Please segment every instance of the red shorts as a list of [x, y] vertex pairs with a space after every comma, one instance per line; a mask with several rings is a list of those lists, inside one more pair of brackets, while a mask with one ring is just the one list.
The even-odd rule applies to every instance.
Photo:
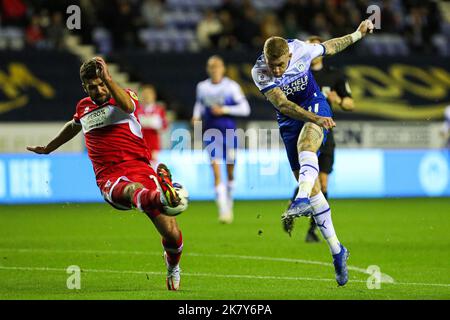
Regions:
[[[121, 210], [129, 210], [133, 208], [133, 206], [129, 199], [126, 199], [122, 194], [123, 189], [130, 183], [139, 183], [149, 190], [157, 190], [156, 182], [152, 179], [156, 179], [156, 173], [150, 165], [144, 161], [138, 160], [133, 160], [131, 161], [126, 161], [116, 166], [109, 172], [97, 178], [97, 184], [106, 202], [115, 208]], [[157, 210], [153, 210], [153, 212], [147, 212], [151, 217], [155, 217], [161, 213]]]

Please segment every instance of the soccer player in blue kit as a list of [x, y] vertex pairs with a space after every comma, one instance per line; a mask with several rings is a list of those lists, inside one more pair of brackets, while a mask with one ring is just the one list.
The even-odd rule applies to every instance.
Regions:
[[[216, 196], [216, 200], [219, 211], [219, 222], [224, 223], [231, 223], [233, 220], [233, 198], [235, 154], [237, 146], [237, 140], [235, 136], [236, 125], [236, 121], [235, 117], [244, 117], [250, 115], [250, 106], [238, 83], [225, 76], [225, 64], [223, 60], [220, 56], [214, 55], [208, 59], [206, 68], [209, 78], [198, 83], [196, 91], [196, 101], [193, 112], [192, 123], [202, 120], [202, 129], [204, 136], [204, 140], [210, 139], [205, 135], [208, 131], [219, 133], [220, 136], [216, 136], [210, 141], [205, 141], [210, 156], [214, 177]], [[226, 180], [221, 178], [221, 162], [225, 162], [226, 166], [227, 176]], [[227, 139], [227, 130], [230, 133]]]
[[310, 68], [311, 61], [321, 55], [333, 55], [340, 52], [366, 35], [373, 32], [374, 26], [370, 20], [364, 20], [355, 32], [339, 38], [331, 39], [319, 44], [312, 44], [297, 40], [289, 40], [279, 37], [271, 37], [265, 41], [263, 54], [259, 57], [252, 70], [252, 77], [256, 85], [275, 108], [281, 136], [284, 142], [291, 168], [299, 184], [299, 189], [296, 198], [282, 216], [283, 229], [291, 235], [295, 218], [302, 216], [312, 216], [329, 246], [333, 259], [337, 284], [343, 287], [348, 281], [348, 271], [346, 262], [350, 253], [340, 242], [337, 237], [332, 223], [330, 207], [321, 190], [318, 178], [319, 171], [317, 151], [325, 140], [328, 130], [335, 126], [330, 106], [313, 77]]

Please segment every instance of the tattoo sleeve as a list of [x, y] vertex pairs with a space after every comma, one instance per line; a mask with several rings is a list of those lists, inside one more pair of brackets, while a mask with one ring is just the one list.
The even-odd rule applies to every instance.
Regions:
[[322, 143], [323, 139], [323, 130], [319, 127], [316, 125], [310, 124], [306, 124], [303, 128], [300, 135], [300, 138], [298, 143], [302, 145], [303, 149], [304, 148], [315, 150], [318, 150], [320, 147]]
[[284, 93], [280, 88], [276, 87], [276, 88], [270, 90], [265, 93], [266, 98], [271, 102], [273, 106], [283, 114], [289, 117], [297, 120], [306, 121], [313, 121], [317, 116], [313, 113], [305, 110], [298, 105], [293, 102], [289, 101]]
[[342, 51], [350, 45], [353, 44], [352, 36], [350, 34], [339, 38], [334, 38], [326, 41], [322, 43], [324, 46], [326, 50], [326, 55], [333, 55], [337, 53]]

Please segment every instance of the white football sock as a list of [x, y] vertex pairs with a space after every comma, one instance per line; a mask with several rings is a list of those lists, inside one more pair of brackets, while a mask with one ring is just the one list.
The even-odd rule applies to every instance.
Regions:
[[234, 180], [230, 180], [232, 181], [228, 181], [227, 186], [227, 197], [228, 207], [231, 212], [233, 209], [233, 200], [234, 184]]
[[228, 209], [227, 198], [227, 190], [225, 184], [221, 183], [215, 187], [216, 193], [216, 201], [219, 211], [219, 215], [222, 215], [227, 214]]
[[330, 252], [334, 255], [340, 253], [340, 243], [336, 235], [332, 221], [331, 216], [331, 210], [327, 201], [322, 192], [310, 198], [310, 202], [315, 212], [313, 216], [314, 219], [324, 238], [327, 242], [330, 248]]
[[299, 190], [297, 194], [296, 198], [310, 198], [311, 191], [318, 176], [319, 172], [318, 158], [316, 153], [309, 151], [303, 151], [299, 153], [300, 172], [299, 170]]

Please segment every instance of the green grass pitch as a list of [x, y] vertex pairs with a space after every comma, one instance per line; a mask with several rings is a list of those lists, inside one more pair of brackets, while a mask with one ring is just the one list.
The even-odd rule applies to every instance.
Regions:
[[[325, 243], [308, 244], [303, 241], [308, 222], [306, 218], [298, 218], [292, 239], [281, 230], [280, 216], [286, 205], [286, 201], [237, 201], [235, 205], [235, 222], [231, 225], [222, 225], [217, 222], [215, 203], [210, 202], [192, 202], [188, 211], [179, 216], [178, 220], [184, 236], [184, 252], [181, 263], [183, 273], [180, 292], [168, 292], [165, 287], [165, 276], [160, 239], [147, 217], [136, 211], [117, 211], [105, 204], [65, 204], [0, 207], [0, 299], [325, 299], [450, 299], [450, 198], [431, 199], [331, 200], [333, 220], [339, 238], [350, 251], [350, 282], [344, 287], [337, 287], [328, 249]], [[382, 273], [392, 278], [394, 283], [381, 282], [379, 289], [368, 289], [367, 282], [369, 275], [363, 272], [371, 265], [377, 265]], [[66, 283], [69, 275], [66, 270], [71, 264], [81, 267], [81, 290], [68, 290]]]

